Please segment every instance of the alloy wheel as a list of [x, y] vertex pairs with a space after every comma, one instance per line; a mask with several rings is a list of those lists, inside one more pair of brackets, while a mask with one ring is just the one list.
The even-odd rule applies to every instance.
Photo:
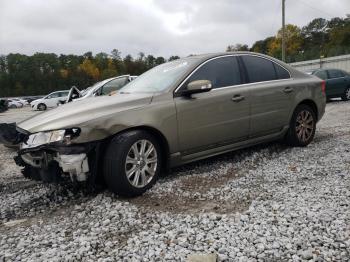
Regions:
[[345, 95], [348, 101], [349, 99], [350, 101], [350, 88], [349, 88], [345, 91]]
[[149, 140], [144, 139], [136, 142], [132, 145], [126, 157], [125, 166], [125, 172], [128, 180], [133, 186], [138, 188], [142, 188], [149, 184], [156, 173], [158, 160], [156, 148]]
[[295, 125], [297, 135], [299, 140], [303, 142], [307, 142], [312, 136], [314, 129], [314, 119], [312, 115], [309, 111], [305, 110], [302, 110], [298, 115], [296, 121], [296, 127]]

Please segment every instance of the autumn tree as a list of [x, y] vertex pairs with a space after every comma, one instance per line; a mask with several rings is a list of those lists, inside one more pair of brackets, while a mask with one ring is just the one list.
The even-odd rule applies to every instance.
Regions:
[[[301, 49], [303, 43], [303, 39], [301, 35], [301, 30], [298, 26], [290, 24], [288, 24], [285, 28], [285, 33], [286, 53], [286, 57], [288, 62], [292, 62], [293, 60], [293, 56], [295, 56]], [[281, 59], [282, 47], [282, 29], [280, 29], [277, 34], [274, 40], [269, 43], [268, 50], [268, 54], [277, 58]]]
[[249, 50], [251, 51], [264, 54], [268, 54], [269, 50], [269, 45], [270, 47], [271, 42], [275, 40], [275, 37], [268, 37], [263, 40], [256, 41], [252, 46], [253, 47]]
[[92, 62], [89, 58], [85, 58], [82, 64], [79, 65], [79, 69], [84, 72], [87, 76], [91, 78], [95, 81], [99, 80], [100, 73], [99, 70], [96, 65], [92, 63]]
[[249, 51], [249, 49], [248, 45], [244, 44], [245, 45], [241, 44], [237, 43], [239, 44], [231, 45], [230, 45], [226, 48], [226, 52], [239, 51]]

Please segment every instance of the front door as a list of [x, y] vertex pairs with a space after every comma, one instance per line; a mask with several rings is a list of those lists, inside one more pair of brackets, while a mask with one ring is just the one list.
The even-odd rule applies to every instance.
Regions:
[[186, 88], [187, 84], [196, 80], [210, 80], [213, 88], [210, 92], [205, 93], [195, 94], [190, 97], [175, 97], [178, 125], [178, 135], [180, 151], [185, 155], [202, 151], [239, 141], [248, 137], [249, 129], [250, 96], [245, 87], [241, 86], [241, 76], [237, 58], [234, 56], [227, 56], [214, 59], [204, 63], [192, 74], [180, 89]]

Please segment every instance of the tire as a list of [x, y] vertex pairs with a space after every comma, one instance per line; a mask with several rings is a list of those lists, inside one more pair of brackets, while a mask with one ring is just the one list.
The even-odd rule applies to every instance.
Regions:
[[288, 145], [298, 147], [304, 147], [308, 145], [313, 139], [315, 134], [316, 126], [316, 116], [314, 110], [310, 106], [303, 104], [298, 105], [293, 114], [288, 132], [286, 136], [286, 141]]
[[14, 109], [18, 107], [17, 106], [13, 104], [9, 106], [10, 109]]
[[41, 103], [37, 106], [37, 109], [40, 111], [44, 111], [48, 108], [47, 107], [45, 104]]
[[[141, 195], [146, 191], [153, 186], [160, 174], [161, 166], [161, 148], [155, 137], [145, 131], [139, 130], [135, 130], [118, 135], [112, 139], [107, 148], [104, 159], [103, 167], [103, 171], [105, 182], [109, 190], [121, 196], [133, 197]], [[148, 158], [145, 153], [140, 159], [135, 152], [142, 153], [151, 149], [153, 144], [153, 150], [148, 154]], [[142, 152], [141, 145], [145, 145], [144, 149]], [[127, 163], [127, 156], [129, 159], [129, 163]], [[129, 179], [127, 174], [129, 170]], [[147, 158], [149, 162], [147, 165]]]
[[350, 100], [350, 87], [348, 87], [344, 92], [344, 93], [341, 98], [342, 98], [343, 101], [347, 101]]

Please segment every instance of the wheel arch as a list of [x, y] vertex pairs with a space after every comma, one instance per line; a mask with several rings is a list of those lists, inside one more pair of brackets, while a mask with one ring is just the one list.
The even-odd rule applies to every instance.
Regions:
[[155, 137], [159, 143], [162, 152], [161, 152], [164, 157], [162, 157], [162, 171], [166, 173], [167, 173], [170, 167], [170, 152], [169, 143], [165, 136], [162, 132], [155, 128], [150, 126], [144, 125], [140, 125], [142, 126], [136, 126], [121, 130], [121, 131], [109, 137], [108, 140], [109, 141], [114, 137], [116, 136], [130, 131], [139, 130], [145, 131], [149, 133]]
[[317, 104], [312, 100], [310, 99], [305, 99], [303, 100], [297, 104], [295, 108], [294, 107], [294, 111], [298, 106], [303, 104], [306, 105], [310, 106], [314, 111], [316, 117], [316, 121], [318, 121], [319, 115]]

